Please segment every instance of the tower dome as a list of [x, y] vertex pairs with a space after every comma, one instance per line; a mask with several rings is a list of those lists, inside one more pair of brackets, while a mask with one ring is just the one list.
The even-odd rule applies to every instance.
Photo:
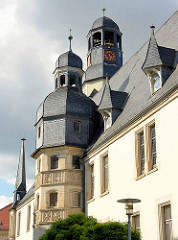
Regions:
[[111, 18], [104, 16], [102, 17], [101, 17], [94, 22], [92, 26], [92, 30], [103, 27], [109, 28], [107, 27], [111, 28], [114, 28], [119, 30], [120, 31], [119, 27], [118, 26]]
[[67, 87], [58, 88], [53, 92], [49, 94], [37, 110], [36, 123], [35, 125], [37, 130], [36, 149], [41, 148], [45, 148], [57, 146], [65, 146], [63, 145], [82, 147], [87, 147], [94, 135], [98, 126], [97, 121], [98, 118], [97, 107], [93, 101], [84, 94], [78, 90], [78, 88], [71, 87], [65, 86]]
[[68, 51], [68, 52], [61, 54], [58, 58], [56, 62], [56, 67], [63, 67], [67, 66], [76, 67], [82, 69], [83, 66], [81, 58], [77, 55], [71, 51]]

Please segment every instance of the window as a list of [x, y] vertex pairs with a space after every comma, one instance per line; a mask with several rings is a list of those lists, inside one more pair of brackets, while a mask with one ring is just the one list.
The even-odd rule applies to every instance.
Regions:
[[53, 208], [57, 206], [57, 193], [50, 193], [50, 207]]
[[41, 126], [39, 126], [38, 131], [38, 138], [40, 138], [41, 134]]
[[79, 121], [74, 121], [74, 131], [77, 132], [81, 132], [81, 122]]
[[117, 35], [117, 47], [120, 48], [122, 47], [120, 46], [121, 44], [120, 45], [121, 39], [119, 35]]
[[27, 231], [31, 230], [30, 229], [31, 213], [31, 205], [29, 205], [27, 211]]
[[41, 170], [41, 159], [39, 159], [38, 162], [38, 172], [42, 171]]
[[55, 88], [58, 88], [58, 78], [56, 78], [55, 81]]
[[17, 225], [18, 223], [17, 228], [17, 236], [20, 236], [20, 231], [21, 217], [21, 212], [18, 212], [18, 218]]
[[93, 46], [96, 47], [101, 45], [101, 32], [96, 32], [93, 36]]
[[155, 124], [150, 127], [150, 132], [151, 148], [151, 169], [155, 168], [156, 166], [156, 141], [155, 128]]
[[91, 185], [91, 189], [90, 194], [91, 192], [91, 200], [94, 196], [94, 164], [90, 166], [90, 173]]
[[88, 50], [90, 50], [91, 46], [91, 38], [89, 38], [88, 41]]
[[104, 179], [104, 183], [103, 181], [104, 185], [104, 192], [108, 190], [108, 155], [104, 157], [103, 160], [104, 165], [103, 167], [104, 173], [103, 171]]
[[60, 86], [64, 86], [65, 84], [65, 75], [61, 75], [60, 78]]
[[172, 231], [172, 220], [171, 211], [171, 207], [170, 203], [161, 204], [160, 207], [161, 212], [160, 221], [161, 221], [160, 224], [160, 230], [161, 240], [173, 240]]
[[40, 201], [39, 196], [40, 195], [37, 195], [36, 200], [36, 209], [39, 210], [39, 206], [40, 202], [39, 199]]
[[75, 83], [76, 77], [75, 75], [70, 75], [70, 80], [69, 85], [72, 86], [76, 86], [76, 81]]
[[52, 156], [51, 159], [51, 169], [58, 169], [58, 157], [56, 156]]
[[74, 169], [80, 169], [80, 160], [79, 162], [80, 158], [79, 156], [73, 156], [72, 161], [72, 165]]
[[137, 177], [143, 174], [144, 174], [145, 170], [145, 152], [144, 135], [144, 131], [140, 131], [140, 132], [136, 134], [136, 157]]
[[73, 202], [72, 206], [73, 204], [73, 207], [81, 207], [81, 193], [79, 192], [73, 192], [72, 196], [73, 195], [72, 201], [73, 199], [72, 203]]
[[114, 46], [114, 36], [113, 32], [107, 31], [106, 30], [104, 36], [105, 42], [104, 40], [105, 45], [109, 46], [107, 47]]
[[133, 229], [135, 229], [139, 231], [140, 231], [140, 214], [137, 213], [137, 214], [132, 215], [132, 225]]

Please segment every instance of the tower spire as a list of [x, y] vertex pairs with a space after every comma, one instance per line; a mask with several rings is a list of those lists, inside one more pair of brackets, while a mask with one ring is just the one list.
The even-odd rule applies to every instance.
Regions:
[[26, 177], [25, 160], [25, 152], [24, 143], [26, 139], [24, 137], [20, 140], [22, 140], [22, 142], [20, 154], [19, 160], [17, 173], [15, 185], [14, 198], [14, 204], [19, 200], [20, 200], [25, 196], [26, 192]]
[[73, 35], [72, 37], [71, 32], [72, 30], [70, 28], [70, 36], [68, 37], [69, 41], [69, 52], [71, 52], [72, 51], [71, 42], [73, 38]]
[[103, 18], [105, 15], [106, 8], [102, 8], [103, 14]]

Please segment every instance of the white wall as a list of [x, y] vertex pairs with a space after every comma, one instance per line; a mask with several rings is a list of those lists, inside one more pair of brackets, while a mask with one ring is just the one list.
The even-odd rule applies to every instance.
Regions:
[[[33, 238], [34, 232], [34, 227], [33, 229], [34, 219], [34, 199], [33, 199], [27, 203], [23, 206], [17, 210], [16, 215], [16, 240], [31, 240], [35, 238]], [[30, 204], [31, 206], [31, 213], [30, 228], [28, 232], [27, 230], [27, 223], [28, 207]], [[21, 213], [20, 230], [20, 235], [18, 236], [17, 237], [18, 220], [18, 216], [19, 210]]]
[[[159, 239], [158, 205], [167, 201], [171, 201], [173, 224], [173, 231], [174, 239], [178, 239], [178, 193], [176, 185], [178, 181], [178, 99], [176, 99], [164, 107], [156, 113], [141, 123], [122, 137], [113, 143], [106, 149], [96, 155], [89, 160], [89, 162], [94, 162], [95, 180], [95, 187], [94, 200], [90, 203], [86, 204], [86, 210], [88, 215], [91, 215], [102, 221], [114, 220], [127, 221], [127, 218], [125, 214], [124, 204], [117, 203], [118, 199], [131, 197], [132, 198], [139, 198], [142, 202], [134, 205], [134, 211], [140, 211], [141, 223], [141, 231], [144, 240], [155, 240]], [[136, 181], [135, 147], [135, 132], [153, 120], [155, 120], [157, 156], [157, 164], [158, 170]], [[109, 163], [109, 194], [100, 197], [100, 156], [108, 151]], [[87, 187], [87, 179], [86, 181], [86, 189]]]

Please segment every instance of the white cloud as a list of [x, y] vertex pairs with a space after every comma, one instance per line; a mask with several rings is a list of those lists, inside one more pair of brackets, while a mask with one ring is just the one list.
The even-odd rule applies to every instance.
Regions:
[[0, 209], [11, 203], [13, 200], [13, 198], [12, 197], [8, 197], [3, 195], [0, 195]]

